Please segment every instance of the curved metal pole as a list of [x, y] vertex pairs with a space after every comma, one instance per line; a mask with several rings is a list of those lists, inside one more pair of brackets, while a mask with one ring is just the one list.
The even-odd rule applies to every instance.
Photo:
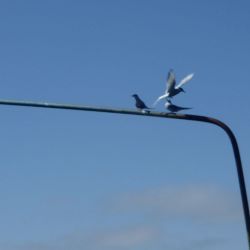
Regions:
[[53, 103], [41, 102], [16, 101], [9, 100], [0, 100], [0, 105], [24, 106], [29, 107], [47, 108], [62, 109], [74, 110], [83, 111], [102, 112], [111, 113], [132, 115], [153, 117], [177, 119], [204, 122], [216, 125], [223, 129], [229, 137], [232, 145], [237, 170], [238, 178], [240, 189], [243, 208], [248, 240], [248, 245], [250, 250], [250, 221], [249, 208], [246, 188], [244, 178], [244, 176], [239, 149], [236, 138], [231, 129], [224, 123], [216, 119], [210, 117], [194, 115], [186, 114], [177, 114], [161, 112], [151, 112], [143, 113], [138, 111], [123, 109], [106, 108], [76, 105], [57, 104]]

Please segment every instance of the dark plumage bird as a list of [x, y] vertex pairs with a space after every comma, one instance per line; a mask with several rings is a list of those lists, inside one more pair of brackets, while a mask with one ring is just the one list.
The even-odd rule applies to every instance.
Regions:
[[175, 113], [176, 113], [182, 110], [187, 110], [192, 108], [178, 106], [173, 104], [172, 103], [170, 100], [166, 100], [168, 101], [165, 103], [165, 108], [169, 110], [170, 112]]
[[147, 110], [151, 109], [147, 107], [145, 103], [141, 100], [137, 94], [134, 94], [131, 96], [135, 98], [135, 105], [137, 109], [141, 111]]

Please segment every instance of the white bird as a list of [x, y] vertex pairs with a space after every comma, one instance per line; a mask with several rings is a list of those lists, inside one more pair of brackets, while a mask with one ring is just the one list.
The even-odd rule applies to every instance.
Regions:
[[182, 110], [187, 110], [192, 108], [178, 106], [173, 104], [172, 103], [170, 100], [167, 100], [165, 104], [165, 108], [167, 109], [172, 113], [176, 113]]
[[181, 80], [177, 86], [176, 87], [176, 83], [175, 76], [173, 70], [170, 70], [168, 74], [167, 81], [167, 85], [166, 89], [165, 94], [159, 97], [158, 98], [154, 103], [153, 106], [154, 106], [161, 100], [165, 98], [171, 98], [176, 95], [180, 93], [181, 92], [185, 92], [182, 86], [193, 78], [194, 74], [194, 73], [188, 75]]

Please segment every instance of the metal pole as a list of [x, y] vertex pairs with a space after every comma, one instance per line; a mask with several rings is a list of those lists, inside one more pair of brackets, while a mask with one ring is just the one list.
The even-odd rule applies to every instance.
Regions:
[[106, 108], [98, 107], [87, 106], [77, 105], [59, 104], [43, 102], [36, 102], [5, 100], [0, 100], [0, 105], [17, 106], [44, 108], [63, 109], [83, 111], [100, 112], [132, 115], [153, 117], [166, 118], [196, 121], [204, 122], [216, 125], [223, 129], [229, 137], [232, 145], [237, 171], [239, 184], [244, 215], [245, 222], [247, 233], [248, 245], [250, 250], [250, 220], [248, 200], [243, 171], [239, 149], [236, 138], [231, 129], [224, 123], [216, 119], [210, 117], [194, 115], [186, 114], [177, 114], [161, 112], [151, 112], [143, 113], [139, 111], [130, 110], [122, 109]]

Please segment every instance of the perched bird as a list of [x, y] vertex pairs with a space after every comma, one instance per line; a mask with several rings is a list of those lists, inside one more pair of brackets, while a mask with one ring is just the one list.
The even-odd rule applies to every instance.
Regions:
[[167, 100], [165, 104], [165, 108], [167, 109], [172, 113], [176, 113], [182, 110], [187, 110], [192, 108], [178, 106], [173, 104], [172, 103], [170, 100]]
[[133, 94], [132, 97], [134, 97], [136, 102], [135, 103], [136, 108], [141, 111], [149, 110], [151, 108], [148, 108], [145, 104], [139, 97], [137, 94]]
[[165, 98], [167, 99], [171, 98], [176, 95], [180, 93], [181, 92], [185, 92], [182, 86], [193, 78], [194, 74], [193, 73], [188, 75], [181, 80], [177, 86], [176, 87], [176, 82], [174, 73], [172, 69], [171, 69], [168, 74], [167, 81], [167, 85], [166, 89], [165, 94], [161, 96], [154, 102], [153, 106], [154, 106], [161, 100]]

